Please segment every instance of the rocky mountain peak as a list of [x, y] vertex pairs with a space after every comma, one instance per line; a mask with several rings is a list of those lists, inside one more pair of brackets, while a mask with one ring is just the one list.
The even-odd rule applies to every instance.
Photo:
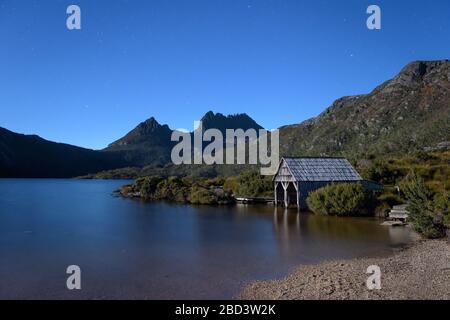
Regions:
[[136, 146], [143, 143], [146, 144], [156, 142], [161, 142], [168, 143], [165, 140], [171, 141], [170, 140], [171, 129], [167, 125], [163, 125], [159, 124], [157, 120], [153, 116], [145, 121], [140, 123], [140, 124], [120, 139], [110, 144], [106, 150], [114, 150], [128, 148], [131, 146]]
[[446, 60], [440, 60], [438, 61], [415, 61], [405, 66], [396, 77], [384, 84], [381, 89], [382, 93], [392, 93], [404, 89], [416, 89], [425, 85], [434, 85], [440, 82], [450, 82], [450, 61]]
[[164, 125], [164, 126], [158, 123], [154, 117], [152, 117], [139, 124], [136, 128], [139, 132], [139, 133], [143, 135], [147, 135], [155, 132], [165, 126], [167, 126], [168, 125]]
[[283, 127], [281, 134], [282, 153], [289, 155], [336, 155], [353, 156], [357, 154], [382, 154], [408, 152], [421, 150], [426, 146], [431, 146], [449, 140], [450, 106], [450, 63], [447, 59], [438, 61], [416, 61], [407, 65], [392, 79], [385, 82], [367, 94], [341, 98], [337, 100], [319, 116], [297, 125]]
[[241, 129], [246, 130], [252, 128], [257, 130], [262, 128], [259, 124], [254, 121], [251, 117], [244, 113], [234, 114], [225, 116], [221, 113], [215, 113], [212, 111], [208, 111], [201, 119], [203, 123], [203, 128], [206, 129], [214, 128], [223, 131], [227, 129]]

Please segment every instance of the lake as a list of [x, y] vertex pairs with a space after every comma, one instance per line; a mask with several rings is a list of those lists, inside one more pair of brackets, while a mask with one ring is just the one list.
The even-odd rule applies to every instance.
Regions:
[[[392, 228], [380, 226], [380, 220], [369, 218], [342, 218], [318, 216], [264, 205], [254, 206], [215, 207], [183, 205], [164, 203], [146, 203], [136, 200], [115, 197], [112, 192], [128, 181], [28, 179], [0, 179], [0, 299], [43, 299], [223, 299], [234, 297], [244, 284], [253, 280], [280, 277], [299, 264], [309, 264], [331, 259], [382, 255], [412, 241], [413, 235], [408, 228]], [[67, 290], [66, 285], [66, 267], [77, 264], [81, 269], [81, 290]]]

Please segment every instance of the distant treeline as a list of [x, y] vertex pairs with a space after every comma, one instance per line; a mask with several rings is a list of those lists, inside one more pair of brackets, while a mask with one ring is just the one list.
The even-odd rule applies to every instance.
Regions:
[[272, 195], [272, 188], [271, 177], [265, 177], [260, 175], [258, 171], [246, 171], [238, 176], [209, 178], [189, 176], [182, 177], [172, 176], [165, 178], [161, 176], [151, 176], [139, 178], [132, 184], [123, 186], [121, 192], [124, 196], [135, 197], [139, 197], [144, 200], [149, 201], [163, 200], [183, 203], [215, 205], [222, 204], [233, 204], [236, 196], [250, 196], [254, 197]]

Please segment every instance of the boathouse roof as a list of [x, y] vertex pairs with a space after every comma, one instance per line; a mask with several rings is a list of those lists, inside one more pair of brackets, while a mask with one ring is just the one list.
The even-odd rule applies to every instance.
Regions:
[[351, 181], [361, 181], [363, 180], [347, 159], [334, 157], [335, 158], [323, 157], [304, 157], [296, 158], [284, 157], [281, 161], [278, 171], [279, 174], [282, 167], [286, 166], [291, 174], [295, 181], [306, 181], [315, 182], [334, 181], [338, 182]]

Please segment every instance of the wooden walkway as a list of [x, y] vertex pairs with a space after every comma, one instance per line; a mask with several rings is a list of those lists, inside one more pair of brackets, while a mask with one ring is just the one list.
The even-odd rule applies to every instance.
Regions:
[[274, 202], [274, 198], [270, 198], [252, 197], [247, 197], [243, 198], [236, 198], [236, 200], [238, 203], [247, 204], [273, 204]]

